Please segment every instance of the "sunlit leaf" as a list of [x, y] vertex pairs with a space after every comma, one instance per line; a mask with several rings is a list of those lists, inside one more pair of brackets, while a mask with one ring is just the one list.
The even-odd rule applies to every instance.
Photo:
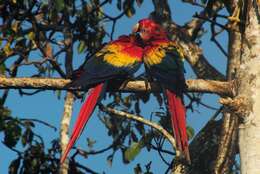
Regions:
[[93, 147], [96, 142], [94, 139], [87, 138], [87, 144], [90, 149], [93, 148]]
[[120, 96], [118, 95], [116, 95], [114, 99], [114, 102], [117, 104], [119, 104], [121, 100]]
[[135, 1], [127, 0], [125, 2], [124, 0], [123, 6], [124, 12], [125, 10], [125, 15], [130, 18], [131, 17], [135, 14], [135, 10], [133, 6], [134, 5], [133, 2]]
[[107, 157], [107, 162], [110, 167], [112, 167], [113, 160], [114, 154], [115, 153], [112, 154]]
[[131, 95], [127, 96], [126, 96], [123, 101], [123, 103], [126, 107], [130, 107], [131, 105]]
[[89, 4], [88, 3], [85, 7], [85, 9], [86, 13], [90, 13], [92, 11], [93, 7]]
[[189, 126], [187, 126], [186, 130], [187, 128], [187, 133], [189, 141], [193, 136], [194, 136], [195, 132], [193, 128]]
[[32, 31], [28, 33], [27, 36], [29, 40], [30, 40], [32, 44], [32, 48], [37, 48], [37, 46], [35, 40], [35, 33]]
[[14, 32], [17, 33], [20, 22], [18, 21], [14, 21], [16, 22], [12, 23], [11, 27]]
[[86, 45], [84, 41], [80, 41], [77, 49], [78, 49], [78, 53], [80, 54], [83, 53], [86, 48]]
[[53, 54], [52, 53], [52, 47], [50, 43], [48, 43], [50, 42], [46, 43], [44, 50], [45, 52], [45, 56], [49, 58], [51, 58]]
[[4, 52], [6, 56], [8, 56], [12, 54], [12, 50], [10, 46], [11, 46], [11, 43], [9, 42], [7, 43], [6, 44], [3, 49]]
[[35, 38], [35, 33], [32, 31], [27, 34], [29, 35], [27, 35], [29, 40], [33, 41]]
[[130, 162], [134, 160], [135, 158], [140, 152], [143, 147], [143, 141], [138, 141], [140, 142], [133, 142], [131, 146], [129, 148], [128, 147], [124, 153], [124, 158], [126, 162]]
[[125, 13], [128, 18], [129, 16], [129, 18], [133, 16], [135, 13], [135, 9], [133, 8], [129, 8], [131, 9], [127, 9]]

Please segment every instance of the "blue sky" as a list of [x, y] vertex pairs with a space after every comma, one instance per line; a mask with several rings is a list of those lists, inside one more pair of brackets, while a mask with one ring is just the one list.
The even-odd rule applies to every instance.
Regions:
[[[44, 120], [58, 128], [59, 128], [59, 123], [63, 112], [63, 108], [65, 92], [62, 92], [61, 99], [59, 100], [53, 91], [47, 91], [31, 96], [25, 96], [21, 97], [16, 90], [12, 90], [5, 105], [12, 109], [12, 115], [22, 118], [35, 118]], [[153, 159], [152, 167], [152, 171], [155, 173], [160, 173], [168, 167], [158, 158], [157, 152], [148, 152], [144, 149], [138, 157], [134, 161], [127, 165], [121, 164], [122, 157], [121, 152], [116, 154], [111, 168], [106, 162], [106, 158], [111, 152], [99, 156], [94, 158], [90, 156], [88, 159], [81, 159], [82, 163], [96, 171], [100, 172], [104, 171], [109, 174], [125, 171], [125, 173], [133, 173], [132, 168], [138, 163], [146, 164]], [[86, 127], [77, 144], [78, 147], [85, 148], [86, 146], [86, 136], [96, 140], [97, 142], [94, 146], [95, 149], [100, 149], [105, 147], [111, 143], [111, 138], [107, 136], [107, 131], [103, 125], [96, 116], [96, 112], [95, 112]], [[133, 25], [139, 20], [148, 16], [153, 10], [153, 6], [150, 0], [144, 0], [144, 2], [140, 8], [136, 7], [136, 14], [131, 18], [125, 17], [117, 23], [115, 35], [115, 39], [118, 35], [130, 33]], [[208, 32], [202, 39], [202, 47], [207, 58], [217, 69], [224, 73], [226, 65], [226, 59], [210, 40], [210, 35], [209, 24], [206, 24]], [[176, 0], [169, 0], [172, 11], [172, 16], [175, 22], [179, 24], [183, 24], [190, 20], [193, 14], [200, 9]], [[198, 107], [195, 112], [191, 113], [190, 111], [187, 112], [188, 124], [194, 128], [197, 133], [211, 116], [215, 112], [204, 107]], [[0, 157], [1, 173], [7, 173], [9, 163], [16, 155], [0, 143], [1, 154]], [[37, 127], [33, 130], [42, 136], [43, 136], [47, 143], [59, 136], [59, 131], [55, 131], [37, 123]], [[158, 110], [159, 106], [153, 100], [147, 104], [143, 105], [142, 115], [147, 118], [149, 118], [151, 112]], [[203, 102], [215, 107], [219, 106], [217, 102], [217, 96], [207, 94], [203, 96]], [[105, 7], [104, 11], [112, 16], [116, 16], [119, 13], [114, 9], [115, 5], [113, 4]], [[76, 116], [82, 103], [78, 99], [74, 104], [72, 123], [73, 124]], [[19, 71], [19, 76], [27, 76], [31, 74], [32, 70], [29, 68], [24, 68]], [[186, 64], [186, 79], [195, 78], [195, 76], [191, 71], [190, 67]], [[83, 61], [84, 55], [77, 55], [75, 52], [74, 56], [78, 58], [74, 60], [75, 67]], [[227, 37], [225, 34], [219, 38], [220, 41], [225, 48], [227, 45]], [[111, 24], [106, 23], [104, 27], [111, 28]], [[8, 63], [12, 63], [15, 59], [10, 59]], [[1, 133], [0, 136], [1, 141], [3, 140], [3, 136]]]

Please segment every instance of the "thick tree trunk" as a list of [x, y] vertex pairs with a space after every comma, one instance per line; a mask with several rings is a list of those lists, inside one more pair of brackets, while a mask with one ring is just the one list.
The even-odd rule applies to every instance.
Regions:
[[241, 118], [241, 122], [239, 128], [239, 145], [241, 161], [241, 174], [256, 174], [260, 173], [260, 24], [259, 7], [255, 0], [247, 3], [253, 3], [248, 5], [248, 14], [246, 18], [245, 31], [242, 40], [242, 60], [240, 68], [238, 72], [238, 76], [239, 84], [237, 92], [238, 92], [238, 97], [244, 98], [244, 105], [238, 107], [238, 113]]

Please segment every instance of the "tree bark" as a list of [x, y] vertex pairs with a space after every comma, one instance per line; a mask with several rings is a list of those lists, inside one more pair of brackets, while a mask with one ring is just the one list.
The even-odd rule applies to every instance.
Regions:
[[[72, 81], [68, 79], [48, 78], [12, 78], [0, 77], [0, 89], [32, 89], [55, 90], [81, 90], [83, 91], [88, 89], [81, 88], [75, 89], [71, 89], [65, 86]], [[229, 82], [210, 80], [197, 79], [195, 80], [186, 80], [186, 90], [190, 92], [195, 92], [214, 93], [220, 95], [233, 96], [234, 89], [233, 82]], [[108, 87], [108, 91], [131, 92], [161, 92], [161, 89], [158, 83], [149, 83], [145, 81], [141, 80], [136, 80], [134, 81], [127, 81], [123, 83], [117, 83], [117, 81], [112, 81]]]
[[243, 41], [243, 47], [242, 60], [240, 68], [237, 77], [239, 81], [238, 96], [245, 97], [246, 105], [239, 109], [243, 112], [238, 112], [241, 120], [239, 127], [239, 146], [241, 162], [241, 174], [255, 174], [260, 173], [260, 106], [260, 53], [260, 24], [259, 7], [256, 1], [248, 1], [248, 5], [247, 12], [245, 27], [246, 27], [242, 37]]
[[[235, 159], [235, 155], [237, 152], [238, 130], [238, 117], [227, 109], [225, 109], [223, 113], [223, 122], [221, 126], [221, 132], [220, 137], [218, 141], [218, 150], [216, 158], [214, 164], [212, 173], [216, 174], [229, 173], [232, 171], [232, 167]], [[228, 52], [227, 69], [226, 71], [227, 81], [233, 80], [236, 74], [240, 64], [241, 53], [241, 34], [239, 31], [241, 26], [235, 25], [228, 31], [229, 37]], [[230, 6], [230, 16], [234, 12], [235, 7], [231, 8]], [[238, 2], [237, 0], [233, 0], [233, 4], [237, 4]]]
[[[68, 143], [69, 137], [68, 138], [69, 127], [72, 115], [72, 111], [73, 107], [74, 97], [73, 93], [72, 93], [68, 91], [66, 97], [64, 107], [64, 111], [63, 116], [61, 120], [60, 127], [60, 138], [61, 154], [63, 154], [65, 150]], [[62, 164], [61, 164], [59, 172], [61, 174], [67, 174], [68, 172], [69, 165], [69, 161], [67, 160]]]

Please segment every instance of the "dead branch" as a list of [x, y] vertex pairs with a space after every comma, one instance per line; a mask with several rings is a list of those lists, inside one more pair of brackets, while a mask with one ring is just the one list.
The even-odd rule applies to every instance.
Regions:
[[[33, 89], [56, 90], [81, 90], [83, 91], [88, 89], [69, 89], [66, 85], [72, 81], [68, 79], [52, 78], [12, 78], [0, 77], [0, 89]], [[214, 93], [220, 95], [233, 96], [233, 83], [229, 82], [209, 80], [195, 79], [197, 80], [187, 80], [186, 83], [188, 92], [193, 92]], [[128, 81], [122, 84], [116, 85], [110, 85], [114, 87], [109, 89], [109, 91], [132, 92], [160, 92], [161, 90], [160, 86], [156, 83], [148, 83], [142, 80], [136, 80], [134, 81]]]
[[108, 107], [106, 107], [102, 106], [101, 109], [102, 111], [107, 112], [111, 114], [116, 114], [114, 115], [126, 118], [140, 122], [146, 125], [150, 126], [165, 136], [169, 141], [175, 150], [176, 152], [176, 157], [180, 157], [180, 150], [179, 152], [176, 148], [176, 142], [172, 135], [167, 132], [164, 128], [156, 123], [150, 121], [143, 118], [143, 117], [135, 115], [125, 112], [121, 111]]

